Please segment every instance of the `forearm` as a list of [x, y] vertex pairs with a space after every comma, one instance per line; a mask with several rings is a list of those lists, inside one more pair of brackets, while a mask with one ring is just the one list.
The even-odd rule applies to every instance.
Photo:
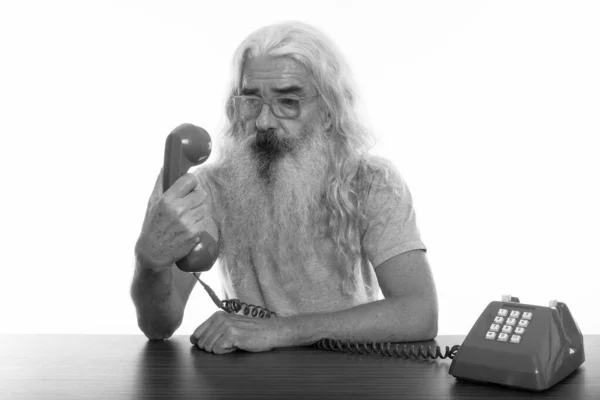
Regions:
[[170, 337], [180, 325], [183, 318], [183, 311], [184, 307], [183, 302], [174, 285], [172, 268], [160, 272], [156, 272], [142, 266], [139, 260], [137, 260], [133, 280], [131, 287], [131, 297], [136, 308], [138, 325], [144, 334], [150, 339], [165, 339]]
[[298, 346], [311, 344], [323, 338], [346, 340], [356, 342], [365, 341], [374, 342], [404, 342], [429, 340], [437, 337], [437, 305], [428, 300], [407, 297], [405, 298], [389, 298], [365, 304], [341, 311], [329, 313], [309, 314], [304, 314], [291, 317], [287, 317], [291, 329], [290, 346]]

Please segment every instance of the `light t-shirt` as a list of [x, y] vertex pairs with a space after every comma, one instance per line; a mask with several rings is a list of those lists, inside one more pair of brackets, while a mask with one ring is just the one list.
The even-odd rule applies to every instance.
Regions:
[[[362, 257], [356, 280], [356, 290], [352, 295], [343, 292], [340, 282], [343, 278], [343, 270], [334, 255], [335, 245], [332, 239], [314, 241], [315, 256], [299, 267], [299, 277], [291, 284], [284, 284], [277, 279], [275, 260], [268, 254], [259, 254], [253, 257], [253, 264], [245, 266], [246, 270], [245, 278], [237, 282], [230, 279], [224, 267], [226, 262], [221, 256], [215, 266], [219, 267], [224, 299], [236, 298], [246, 303], [263, 307], [275, 312], [280, 316], [338, 311], [383, 298], [377, 280], [375, 269], [388, 259], [408, 251], [419, 249], [426, 250], [417, 225], [411, 194], [405, 182], [397, 172], [391, 171], [391, 179], [400, 185], [399, 193], [395, 194], [387, 185], [382, 184], [382, 174], [374, 175], [368, 178], [370, 182], [365, 204], [367, 223], [362, 232]], [[207, 185], [207, 201], [209, 210], [219, 209], [218, 196], [210, 180], [200, 170], [196, 172], [203, 185]]]

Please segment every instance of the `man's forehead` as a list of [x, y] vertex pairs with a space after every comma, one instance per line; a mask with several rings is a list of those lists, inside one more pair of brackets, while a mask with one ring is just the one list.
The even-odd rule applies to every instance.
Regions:
[[297, 86], [302, 87], [307, 92], [312, 85], [312, 81], [310, 73], [304, 66], [293, 59], [288, 57], [265, 57], [261, 56], [248, 59], [245, 64], [242, 74], [242, 89], [267, 89], [280, 88], [290, 86]]

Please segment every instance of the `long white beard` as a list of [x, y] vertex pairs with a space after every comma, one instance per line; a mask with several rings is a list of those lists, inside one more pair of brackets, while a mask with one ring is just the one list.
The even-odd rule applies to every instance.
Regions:
[[234, 271], [236, 265], [249, 266], [254, 254], [270, 255], [277, 265], [281, 280], [293, 280], [294, 273], [301, 264], [313, 257], [315, 241], [323, 234], [324, 220], [324, 210], [322, 202], [329, 165], [328, 145], [321, 134], [316, 134], [314, 128], [302, 134], [302, 138], [286, 143], [289, 149], [273, 160], [269, 154], [262, 158], [253, 148], [256, 139], [254, 135], [233, 143], [226, 153], [222, 166], [225, 171], [225, 183], [221, 195], [223, 214], [221, 229], [224, 245], [222, 254], [226, 260], [236, 260], [228, 263], [229, 273], [239, 279], [243, 279], [243, 270]]

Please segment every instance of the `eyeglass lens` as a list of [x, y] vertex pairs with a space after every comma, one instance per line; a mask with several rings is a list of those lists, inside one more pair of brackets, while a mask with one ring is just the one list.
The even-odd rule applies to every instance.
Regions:
[[234, 97], [234, 104], [236, 109], [241, 116], [248, 118], [253, 118], [258, 116], [262, 109], [263, 104], [265, 103], [269, 104], [274, 115], [281, 118], [296, 118], [300, 113], [300, 100], [287, 97], [279, 97], [268, 100], [264, 100], [260, 98], [252, 97], [241, 97]]

